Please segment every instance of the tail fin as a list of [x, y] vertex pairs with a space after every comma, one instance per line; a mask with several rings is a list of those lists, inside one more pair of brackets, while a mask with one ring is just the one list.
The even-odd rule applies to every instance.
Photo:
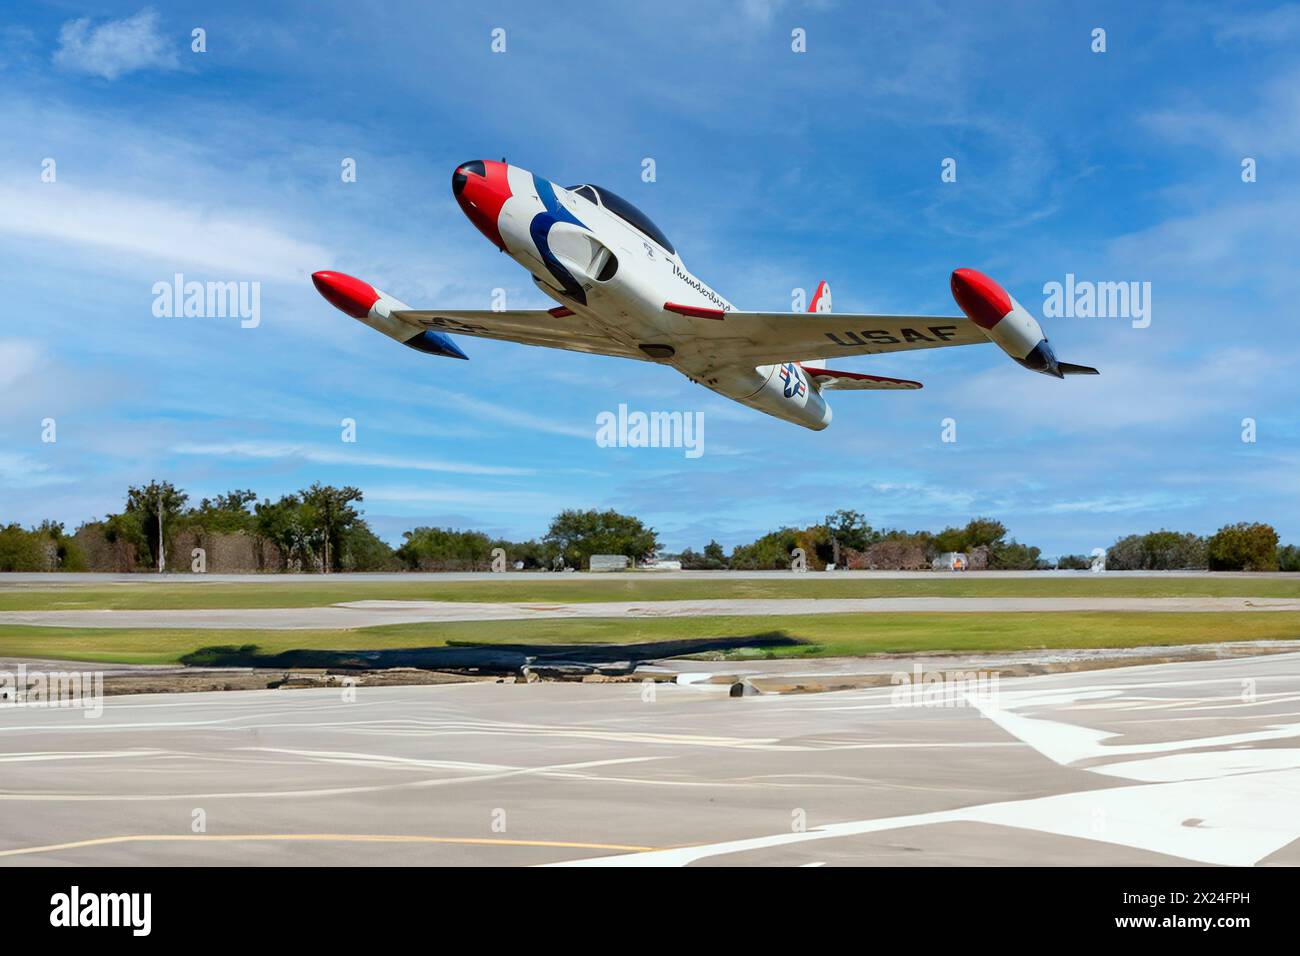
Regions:
[[1070, 363], [1058, 362], [1057, 366], [1060, 372], [1064, 375], [1100, 375], [1099, 370], [1093, 367], [1084, 366]]
[[[832, 304], [831, 295], [828, 282], [822, 279], [817, 286], [808, 306], [808, 313], [830, 313]], [[812, 369], [825, 368], [825, 359], [814, 359], [804, 361], [800, 363], [803, 367]]]

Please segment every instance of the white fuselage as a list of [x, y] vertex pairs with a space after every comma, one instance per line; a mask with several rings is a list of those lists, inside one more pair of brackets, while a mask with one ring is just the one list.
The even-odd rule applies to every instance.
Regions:
[[[700, 345], [697, 326], [734, 309], [731, 303], [688, 270], [676, 253], [604, 206], [597, 188], [590, 196], [555, 185], [519, 167], [508, 166], [509, 196], [502, 205], [497, 223], [505, 251], [532, 274], [538, 287], [555, 301], [605, 330], [608, 335], [656, 362], [672, 366], [693, 381], [731, 399], [777, 417], [814, 428], [824, 428], [831, 419], [830, 409], [797, 362], [758, 366], [740, 366], [713, 359]], [[701, 310], [699, 315], [684, 315], [664, 308], [666, 303]]]

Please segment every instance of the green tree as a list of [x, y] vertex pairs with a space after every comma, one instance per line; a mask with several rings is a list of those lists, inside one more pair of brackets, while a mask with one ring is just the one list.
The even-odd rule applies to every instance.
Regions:
[[699, 554], [690, 548], [684, 549], [678, 557], [684, 570], [718, 570], [725, 569], [727, 565], [725, 552], [720, 544], [712, 539]]
[[1205, 539], [1193, 534], [1176, 532], [1163, 529], [1139, 535], [1135, 534], [1119, 538], [1106, 552], [1106, 567], [1112, 570], [1179, 570], [1205, 568], [1207, 564]]
[[255, 511], [250, 506], [256, 504], [257, 494], [251, 490], [236, 490], [201, 500], [199, 507], [191, 512], [191, 520], [204, 530], [210, 532], [224, 532], [253, 531], [256, 527]]
[[1147, 557], [1143, 541], [1144, 535], [1132, 534], [1117, 539], [1106, 551], [1106, 568], [1112, 570], [1145, 570]]
[[16, 523], [0, 527], [0, 572], [40, 572], [66, 570], [70, 571], [85, 570], [85, 559], [77, 543], [65, 534], [62, 523], [46, 520], [34, 528], [24, 529]]
[[284, 570], [291, 570], [295, 564], [305, 569], [313, 562], [313, 554], [309, 540], [310, 529], [306, 523], [301, 501], [297, 495], [285, 495], [275, 502], [266, 499], [255, 507], [255, 525], [258, 536], [276, 546], [284, 561]]
[[84, 554], [75, 538], [66, 534], [62, 523], [47, 519], [34, 529], [35, 533], [53, 542], [56, 570], [74, 572], [88, 570]]
[[839, 566], [844, 560], [840, 550], [846, 548], [863, 553], [882, 536], [875, 532], [867, 521], [864, 515], [857, 511], [840, 509], [827, 516], [823, 521], [830, 539], [832, 549], [831, 560]]
[[639, 519], [610, 510], [602, 512], [594, 511], [565, 510], [554, 518], [542, 542], [563, 557], [568, 566], [585, 567], [593, 554], [623, 554], [636, 562], [652, 557], [658, 549], [658, 540], [654, 530], [645, 526]]
[[1005, 539], [1007, 530], [1002, 523], [993, 519], [977, 517], [968, 522], [966, 526], [960, 529], [949, 527], [933, 536], [932, 542], [935, 554], [951, 552], [968, 553], [981, 546], [989, 548], [991, 554], [995, 552]]
[[108, 514], [99, 526], [106, 541], [118, 547], [124, 560], [133, 568], [140, 563], [141, 556], [146, 553], [145, 535], [141, 518], [138, 514], [128, 513]]
[[1278, 537], [1276, 531], [1268, 524], [1243, 522], [1223, 527], [1211, 537], [1207, 545], [1208, 563], [1210, 570], [1241, 571], [1273, 571], [1278, 569]]
[[1021, 544], [1014, 540], [1008, 541], [1000, 541], [990, 550], [989, 563], [990, 568], [1000, 570], [1031, 570], [1042, 569], [1046, 562], [1040, 562], [1040, 548]]
[[932, 543], [936, 553], [965, 552], [965, 539], [963, 529], [947, 527], [932, 536]]
[[0, 572], [26, 572], [47, 570], [47, 557], [42, 545], [43, 536], [24, 529], [16, 522], [0, 528]]
[[730, 560], [730, 568], [738, 570], [763, 570], [790, 569], [792, 549], [799, 547], [800, 530], [787, 527], [763, 535], [750, 544], [737, 546], [733, 551]]
[[[495, 545], [486, 534], [476, 531], [463, 531], [447, 528], [419, 527], [403, 534], [404, 542], [396, 552], [396, 557], [412, 570], [485, 570], [489, 566], [491, 550]], [[511, 547], [506, 547], [508, 559], [517, 560]]]
[[969, 551], [984, 545], [994, 552], [1005, 538], [1008, 530], [1001, 522], [991, 519], [977, 517], [968, 522], [963, 532], [964, 550]]
[[304, 522], [309, 529], [309, 540], [320, 557], [321, 568], [326, 572], [340, 569], [343, 555], [342, 539], [344, 534], [356, 524], [361, 514], [351, 503], [362, 501], [363, 494], [358, 488], [351, 486], [342, 487], [326, 486], [316, 482], [309, 488], [299, 492]]
[[400, 566], [391, 547], [376, 535], [363, 519], [359, 519], [341, 533], [340, 562], [342, 570], [360, 572], [372, 572], [398, 570]]
[[[123, 515], [135, 518], [138, 536], [143, 540], [144, 549], [148, 556], [150, 567], [157, 567], [159, 554], [164, 546], [164, 539], [170, 532], [170, 526], [184, 511], [189, 496], [169, 482], [153, 480], [147, 485], [129, 487]], [[127, 530], [128, 526], [124, 523], [122, 530]], [[162, 516], [161, 529], [159, 518], [160, 512]]]

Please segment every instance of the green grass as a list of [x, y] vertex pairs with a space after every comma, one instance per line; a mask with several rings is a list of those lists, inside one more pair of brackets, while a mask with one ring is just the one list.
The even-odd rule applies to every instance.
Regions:
[[849, 578], [815, 575], [800, 579], [687, 579], [649, 576], [605, 577], [538, 575], [535, 580], [499, 580], [485, 573], [480, 581], [446, 581], [433, 576], [412, 577], [410, 581], [342, 581], [310, 576], [244, 583], [209, 583], [193, 578], [178, 581], [58, 586], [57, 576], [51, 576], [50, 583], [0, 590], [0, 611], [103, 609], [213, 609], [323, 606], [344, 601], [376, 599], [481, 602], [556, 602], [641, 601], [720, 598], [837, 598], [961, 596], [1012, 597], [1101, 596], [1124, 597], [1257, 597], [1300, 598], [1300, 573], [1291, 578], [1211, 577], [1113, 577], [1101, 576], [1004, 578], [969, 575], [939, 575], [923, 579]]
[[305, 648], [337, 650], [436, 646], [450, 642], [553, 644], [595, 642], [622, 643], [676, 639], [781, 633], [810, 643], [773, 651], [737, 651], [731, 656], [857, 656], [880, 653], [1154, 646], [1232, 640], [1300, 639], [1300, 612], [1199, 613], [1132, 612], [1014, 613], [929, 613], [850, 614], [782, 617], [730, 617], [616, 620], [608, 619], [394, 625], [350, 630], [79, 629], [0, 625], [0, 656], [41, 657], [121, 663], [175, 663], [183, 655], [207, 646], [255, 644], [262, 654]]

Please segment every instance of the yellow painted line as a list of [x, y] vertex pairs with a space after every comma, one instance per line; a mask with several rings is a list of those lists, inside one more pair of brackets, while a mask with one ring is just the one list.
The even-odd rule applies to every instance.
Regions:
[[327, 834], [145, 834], [104, 837], [64, 843], [11, 849], [0, 851], [0, 857], [7, 857], [97, 846], [139, 842], [222, 842], [301, 841], [380, 843], [413, 843], [539, 847], [644, 852], [656, 849], [655, 847], [581, 842], [506, 839], [502, 838], [456, 838], [413, 835], [365, 834]]

